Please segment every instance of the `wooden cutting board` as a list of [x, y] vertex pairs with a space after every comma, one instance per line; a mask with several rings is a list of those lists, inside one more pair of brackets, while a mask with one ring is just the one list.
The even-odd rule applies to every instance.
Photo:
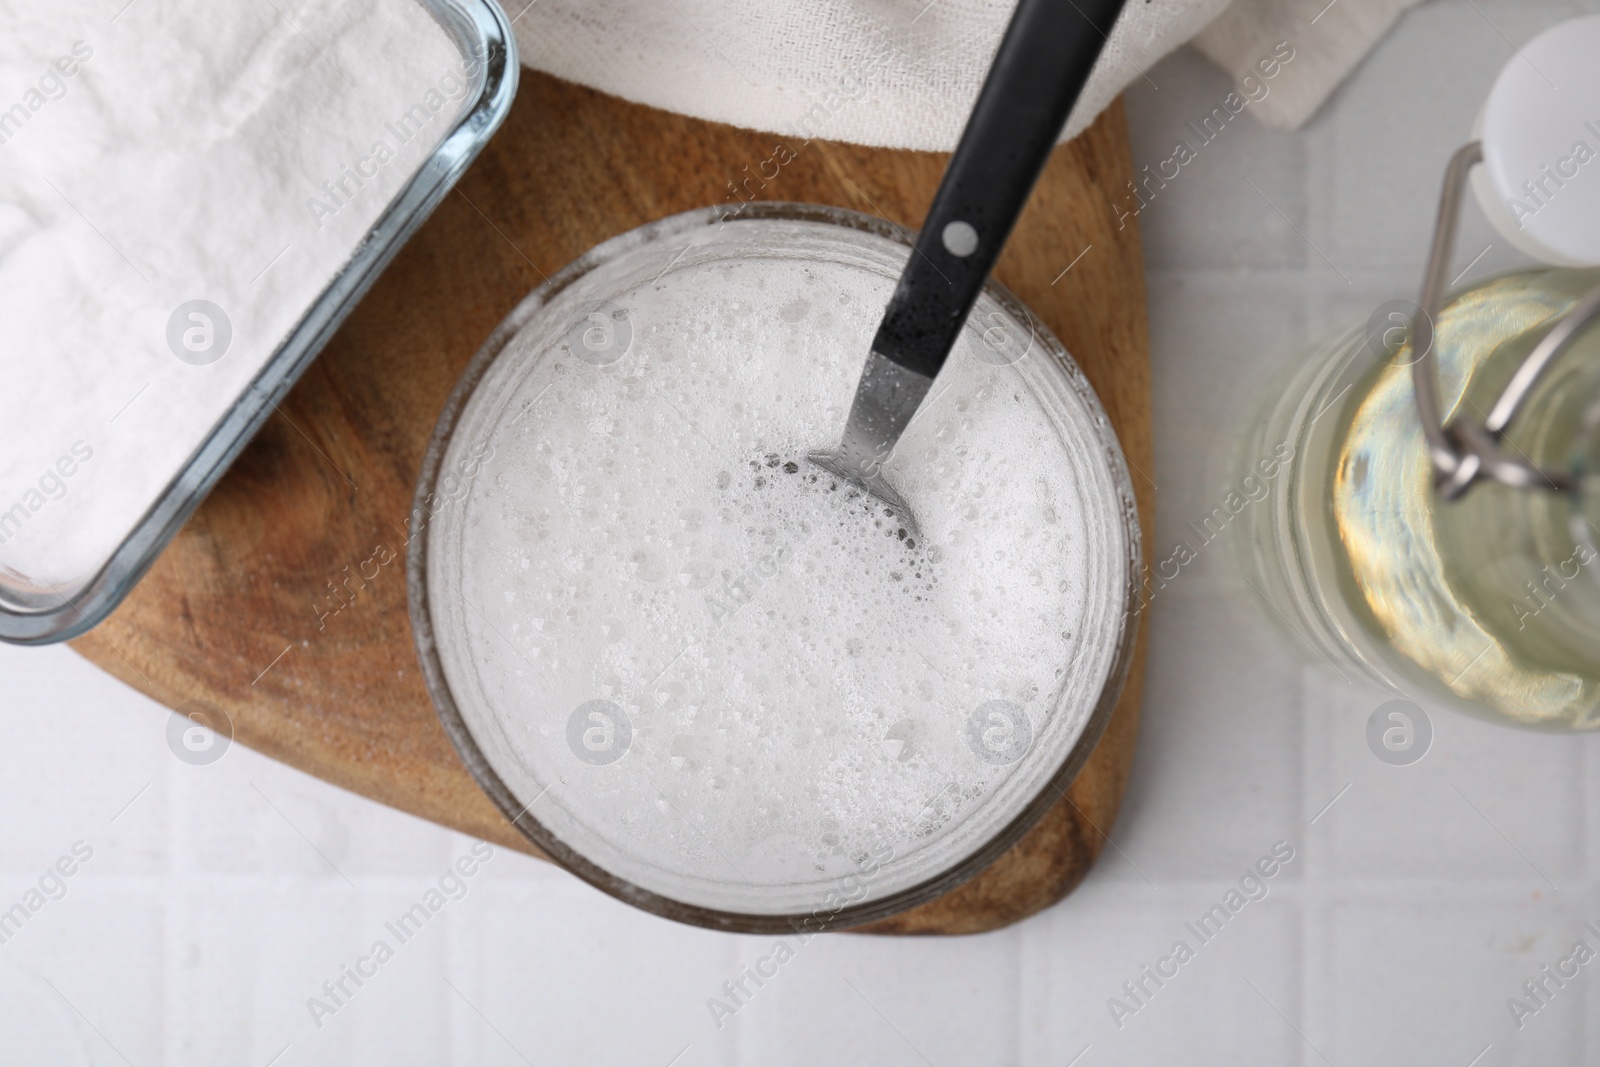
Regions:
[[[499, 320], [548, 275], [603, 239], [672, 213], [743, 197], [835, 204], [917, 226], [943, 169], [944, 157], [748, 132], [635, 105], [526, 70], [511, 116], [466, 176], [398, 257], [138, 587], [108, 621], [73, 644], [82, 655], [171, 708], [206, 700], [230, 715], [236, 741], [372, 799], [500, 844], [536, 853], [480, 792], [440, 727], [419, 675], [407, 614], [403, 532], [419, 463], [439, 410], [460, 371]], [[1133, 171], [1120, 101], [1074, 142], [1057, 150], [996, 272], [1065, 342], [1105, 402], [1132, 464], [1145, 530], [1152, 529], [1149, 377], [1142, 264], [1136, 224], [1119, 229], [1113, 204], [1123, 203]], [[1118, 808], [1134, 750], [1143, 664], [1142, 637], [1129, 685], [1105, 737], [1067, 796], [1020, 843], [976, 879], [947, 896], [869, 928], [885, 933], [966, 933], [1004, 926], [1059, 900], [1079, 882], [1098, 856]], [[319, 619], [346, 570], [376, 575], [340, 613]]]

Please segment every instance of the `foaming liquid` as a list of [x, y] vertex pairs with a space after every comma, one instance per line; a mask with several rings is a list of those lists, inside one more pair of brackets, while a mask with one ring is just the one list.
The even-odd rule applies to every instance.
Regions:
[[781, 238], [751, 249], [722, 242], [623, 257], [582, 277], [531, 316], [479, 384], [458, 421], [445, 467], [472, 448], [493, 450], [462, 501], [434, 520], [427, 577], [441, 660], [462, 717], [497, 775], [552, 835], [606, 872], [644, 890], [694, 905], [763, 915], [811, 912], [846, 878], [869, 900], [903, 890], [950, 869], [995, 836], [1039, 794], [1088, 726], [1114, 670], [1126, 611], [1126, 511], [1088, 393], [1071, 387], [1040, 345], [1000, 350], [982, 334], [1003, 318], [987, 297], [886, 469], [917, 515], [920, 537], [894, 511], [804, 459], [837, 440], [872, 335], [899, 268], [894, 250], [840, 262], [819, 224], [773, 222]]

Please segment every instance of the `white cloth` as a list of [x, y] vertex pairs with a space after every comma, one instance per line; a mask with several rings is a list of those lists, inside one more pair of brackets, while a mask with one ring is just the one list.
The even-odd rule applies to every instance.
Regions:
[[[889, 147], [948, 151], [958, 138], [1014, 4], [1011, 0], [531, 0], [510, 0], [508, 5], [525, 65], [640, 103], [743, 127]], [[1082, 130], [1128, 85], [1164, 55], [1199, 34], [1201, 50], [1240, 80], [1282, 40], [1295, 50], [1294, 77], [1282, 79], [1255, 114], [1273, 125], [1302, 123], [1412, 0], [1337, 0], [1318, 17], [1323, 0], [1220, 0], [1130, 0], [1063, 134], [1063, 140]]]
[[1251, 104], [1251, 113], [1268, 126], [1293, 130], [1305, 122], [1386, 33], [1402, 13], [1420, 0], [1282, 0], [1236, 0], [1192, 41], [1198, 49], [1234, 77], [1237, 82], [1281, 41], [1288, 41], [1296, 51], [1293, 75], [1275, 81], [1270, 94]]

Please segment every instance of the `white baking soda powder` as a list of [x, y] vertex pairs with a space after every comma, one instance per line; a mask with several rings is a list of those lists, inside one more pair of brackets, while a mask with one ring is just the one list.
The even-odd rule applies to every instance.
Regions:
[[[765, 220], [640, 247], [584, 275], [531, 316], [479, 384], [456, 424], [442, 470], [487, 441], [493, 450], [462, 502], [432, 520], [426, 578], [439, 655], [460, 714], [497, 775], [552, 835], [615, 877], [683, 903], [753, 914], [811, 913], [846, 878], [860, 901], [906, 889], [947, 870], [998, 834], [1047, 784], [1086, 727], [1116, 663], [1129, 579], [1125, 504], [1087, 391], [1073, 391], [1041, 345], [1011, 366], [969, 328], [886, 470], [917, 514], [920, 536], [882, 505], [805, 460], [809, 451], [836, 443], [865, 355], [906, 253], [890, 242], [821, 223]], [[1001, 322], [998, 306], [984, 297], [973, 323]]]
[[198, 0], [118, 0], [90, 5], [45, 0], [0, 0], [0, 433], [0, 579], [37, 590], [70, 588], [94, 573], [153, 503], [338, 271], [400, 188], [454, 124], [477, 70], [416, 0], [297, 0], [219, 5]]

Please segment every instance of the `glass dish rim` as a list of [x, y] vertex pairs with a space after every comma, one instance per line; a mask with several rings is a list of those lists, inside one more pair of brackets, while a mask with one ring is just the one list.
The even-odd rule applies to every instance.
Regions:
[[[991, 278], [984, 291], [1020, 322], [1028, 322], [1075, 394], [1089, 406], [1117, 496], [1126, 553], [1122, 625], [1100, 694], [1077, 741], [1034, 798], [992, 838], [955, 865], [919, 883], [874, 900], [825, 911], [784, 915], [735, 912], [686, 903], [627, 882], [566, 845], [529, 813], [489, 763], [456, 706], [438, 654], [427, 593], [427, 564], [430, 524], [423, 522], [407, 547], [407, 588], [410, 619], [422, 676], [439, 719], [466, 767], [503, 816], [551, 861], [610, 896], [667, 919], [726, 932], [760, 934], [811, 933], [860, 925], [889, 917], [939, 897], [972, 879], [1025, 836], [1075, 780], [1098, 744], [1125, 689], [1142, 620], [1136, 605], [1142, 566], [1142, 535], [1129, 470], [1100, 399], [1060, 341], [1019, 299]], [[559, 293], [596, 268], [637, 247], [706, 226], [772, 219], [817, 222], [863, 231], [910, 247], [916, 234], [886, 220], [842, 208], [782, 201], [757, 201], [730, 211], [721, 206], [689, 210], [637, 227], [594, 246], [533, 290], [502, 320], [462, 372], [441, 411], [419, 470], [412, 515], [433, 495], [457, 423], [479, 383], [525, 322]]]
[[97, 571], [67, 594], [23, 593], [0, 578], [0, 642], [22, 645], [46, 645], [80, 636], [104, 620], [137, 584], [395, 256], [448, 193], [510, 112], [520, 70], [515, 39], [505, 14], [493, 0], [416, 0], [432, 15], [465, 58], [476, 58], [482, 65], [474, 96], [430, 155], [392, 199], [340, 269], [148, 509]]

